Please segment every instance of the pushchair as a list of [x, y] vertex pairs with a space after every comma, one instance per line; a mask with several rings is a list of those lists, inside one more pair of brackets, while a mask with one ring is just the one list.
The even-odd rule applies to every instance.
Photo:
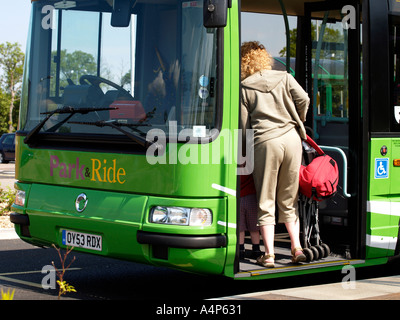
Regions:
[[[307, 258], [307, 262], [328, 257], [330, 253], [330, 249], [328, 245], [322, 241], [320, 234], [319, 221], [319, 203], [322, 199], [318, 199], [312, 195], [305, 195], [300, 192], [299, 197], [299, 210], [301, 229], [300, 238], [303, 249], [303, 251]], [[316, 158], [320, 156], [327, 156], [323, 152], [309, 136], [308, 140], [303, 142], [303, 168], [307, 166]], [[328, 199], [331, 195], [324, 198]], [[337, 186], [337, 181], [334, 182]], [[336, 161], [335, 164], [337, 166]]]
[[322, 241], [320, 236], [319, 221], [318, 212], [319, 214], [319, 203], [315, 200], [308, 198], [303, 195], [299, 195], [299, 211], [301, 222], [300, 220], [301, 227], [300, 238], [302, 245], [303, 251], [307, 258], [307, 262], [324, 258], [328, 257], [330, 253], [330, 249], [328, 245]]

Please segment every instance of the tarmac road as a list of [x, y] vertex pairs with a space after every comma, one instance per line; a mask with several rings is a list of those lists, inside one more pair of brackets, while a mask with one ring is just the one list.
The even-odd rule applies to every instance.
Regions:
[[[67, 273], [66, 280], [77, 289], [77, 293], [71, 293], [61, 299], [66, 300], [127, 300], [145, 301], [152, 303], [150, 313], [155, 314], [155, 308], [162, 302], [172, 302], [176, 305], [180, 303], [210, 299], [216, 303], [244, 303], [244, 301], [297, 300], [400, 300], [400, 264], [369, 269], [357, 269], [357, 280], [354, 288], [344, 288], [342, 283], [343, 275], [338, 272], [317, 274], [295, 278], [291, 277], [261, 281], [234, 281], [226, 278], [194, 275], [174, 270], [144, 265], [73, 252], [76, 259]], [[0, 233], [0, 290], [15, 290], [14, 300], [57, 300], [57, 289], [43, 290], [42, 285], [43, 276], [42, 268], [53, 261], [59, 265], [59, 258], [54, 248], [43, 249], [35, 247], [18, 239], [13, 231], [2, 229]], [[14, 188], [14, 163], [0, 165], [0, 186]], [[260, 309], [257, 304], [255, 310]]]
[[[62, 300], [124, 300], [145, 301], [149, 303], [167, 302], [176, 304], [210, 299], [219, 303], [239, 303], [244, 301], [297, 300], [359, 300], [363, 299], [386, 300], [400, 300], [400, 287], [399, 264], [377, 268], [357, 270], [357, 278], [354, 288], [345, 288], [342, 284], [343, 275], [339, 272], [317, 274], [298, 277], [290, 277], [260, 281], [236, 281], [220, 277], [195, 275], [173, 270], [112, 259], [76, 252], [72, 252], [67, 261], [75, 256], [75, 260], [66, 274], [65, 280], [76, 288], [77, 292], [68, 294]], [[6, 291], [15, 289], [14, 300], [57, 300], [57, 289], [44, 290], [41, 285], [46, 273], [42, 273], [43, 267], [51, 265], [52, 261], [60, 268], [60, 261], [55, 248], [42, 249], [23, 242], [9, 234], [9, 237], [0, 238], [0, 289]]]

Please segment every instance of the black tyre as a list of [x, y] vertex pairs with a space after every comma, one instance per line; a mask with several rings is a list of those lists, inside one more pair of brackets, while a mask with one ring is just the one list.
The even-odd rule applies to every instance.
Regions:
[[323, 243], [320, 245], [324, 248], [325, 252], [324, 258], [328, 257], [330, 254], [330, 249], [328, 245], [324, 243]]
[[305, 255], [307, 259], [307, 260], [305, 261], [310, 262], [314, 259], [313, 251], [311, 249], [307, 248], [303, 248], [303, 252]]
[[325, 257], [325, 252], [324, 248], [320, 245], [316, 245], [315, 247], [318, 251], [319, 255], [320, 260], [321, 259]]
[[319, 257], [319, 253], [318, 249], [313, 246], [309, 248], [312, 250], [313, 254], [313, 260], [317, 260], [321, 257]]

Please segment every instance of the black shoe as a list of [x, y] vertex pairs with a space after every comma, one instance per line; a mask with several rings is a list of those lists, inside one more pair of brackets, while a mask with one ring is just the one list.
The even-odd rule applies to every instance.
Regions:
[[264, 254], [264, 253], [259, 250], [253, 250], [251, 255], [252, 259], [256, 259]]

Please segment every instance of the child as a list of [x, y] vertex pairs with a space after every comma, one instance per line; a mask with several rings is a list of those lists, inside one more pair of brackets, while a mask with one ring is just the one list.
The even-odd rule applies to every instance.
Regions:
[[260, 237], [259, 228], [257, 225], [258, 205], [257, 203], [256, 192], [252, 175], [244, 175], [240, 176], [241, 181], [240, 204], [240, 240], [239, 238], [240, 246], [240, 258], [242, 261], [245, 257], [245, 250], [244, 245], [245, 235], [245, 231], [249, 231], [250, 233], [252, 245], [252, 254], [251, 256], [254, 260], [263, 254], [260, 250]]

